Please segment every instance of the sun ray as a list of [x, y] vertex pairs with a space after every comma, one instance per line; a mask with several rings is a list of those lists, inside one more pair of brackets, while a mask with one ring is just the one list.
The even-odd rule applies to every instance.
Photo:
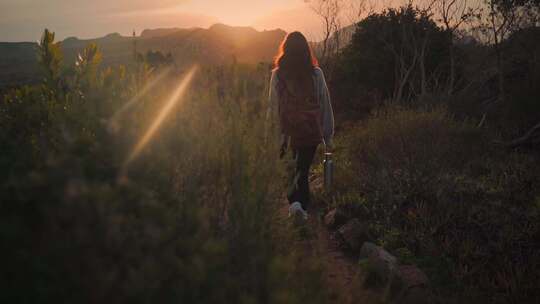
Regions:
[[176, 89], [165, 104], [149, 128], [139, 142], [137, 143], [132, 152], [126, 160], [124, 164], [124, 171], [127, 167], [134, 159], [136, 159], [153, 137], [158, 130], [161, 125], [168, 115], [179, 101], [180, 101], [187, 90], [196, 73], [199, 67], [194, 65], [184, 77]]
[[142, 90], [137, 94], [129, 101], [122, 106], [109, 120], [108, 126], [109, 130], [115, 131], [119, 129], [118, 122], [122, 115], [130, 109], [143, 97], [154, 87], [164, 79], [172, 70], [172, 68], [167, 68], [157, 75], [154, 79], [144, 86]]

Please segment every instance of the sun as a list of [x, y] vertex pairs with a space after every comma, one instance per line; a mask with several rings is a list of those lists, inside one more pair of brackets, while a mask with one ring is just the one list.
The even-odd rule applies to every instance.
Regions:
[[176, 7], [177, 10], [194, 13], [213, 16], [220, 20], [220, 22], [230, 25], [239, 26], [248, 26], [252, 25], [262, 18], [270, 16], [280, 11], [306, 5], [303, 0], [275, 0], [271, 1], [265, 0], [230, 0], [226, 1], [206, 0], [198, 0], [196, 1], [190, 1]]

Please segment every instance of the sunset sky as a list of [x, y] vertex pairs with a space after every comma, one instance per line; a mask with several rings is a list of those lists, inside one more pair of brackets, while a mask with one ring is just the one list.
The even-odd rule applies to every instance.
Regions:
[[138, 32], [147, 28], [172, 27], [206, 27], [219, 22], [231, 25], [253, 26], [259, 30], [281, 28], [287, 30], [301, 30], [316, 39], [322, 29], [317, 16], [313, 14], [304, 0], [136, 0], [0, 0], [0, 41], [36, 41], [45, 27], [56, 32], [59, 40], [73, 35], [82, 38], [98, 37], [113, 32], [118, 32], [123, 35], [130, 35], [133, 29]]

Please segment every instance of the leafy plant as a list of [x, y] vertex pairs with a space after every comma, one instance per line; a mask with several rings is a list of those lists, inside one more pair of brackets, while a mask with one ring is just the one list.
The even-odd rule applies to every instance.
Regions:
[[539, 232], [537, 199], [540, 180], [536, 173], [538, 161], [533, 154], [499, 151], [485, 140], [488, 136], [471, 124], [455, 120], [444, 108], [414, 110], [401, 107], [391, 106], [378, 111], [366, 121], [347, 131], [337, 148], [352, 165], [337, 169], [337, 174], [345, 176], [356, 175], [354, 179], [337, 177], [343, 184], [337, 200], [345, 198], [345, 211], [369, 224], [379, 243], [388, 249], [425, 268], [437, 284], [442, 295], [448, 295], [457, 292], [461, 297], [498, 303], [511, 301], [526, 302], [536, 297], [537, 289], [530, 283], [536, 280], [539, 262], [535, 248], [539, 247], [537, 236]]
[[[265, 138], [261, 88], [266, 86], [268, 70], [238, 66], [204, 69], [195, 79], [190, 91], [169, 114], [156, 135], [137, 158], [127, 165], [125, 161], [132, 149], [146, 133], [184, 75], [176, 69], [161, 77], [162, 70], [144, 66], [100, 69], [100, 50], [94, 45], [87, 46], [73, 66], [63, 61], [53, 33], [45, 31], [39, 52], [46, 77], [40, 86], [12, 90], [3, 96], [0, 106], [0, 249], [3, 254], [0, 302], [35, 303], [77, 302], [82, 303], [220, 303], [322, 303], [326, 301], [320, 265], [293, 248], [297, 236], [278, 212], [281, 205], [281, 189], [279, 179], [283, 174], [274, 145]], [[218, 99], [219, 81], [232, 82], [231, 93]]]

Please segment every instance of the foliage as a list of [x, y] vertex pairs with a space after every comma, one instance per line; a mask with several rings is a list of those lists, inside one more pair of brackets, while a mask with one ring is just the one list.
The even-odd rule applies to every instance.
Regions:
[[0, 104], [0, 249], [3, 255], [0, 302], [27, 303], [303, 303], [321, 303], [325, 301], [320, 265], [295, 250], [293, 244], [295, 236], [278, 213], [281, 198], [279, 178], [283, 174], [274, 145], [264, 140], [262, 107], [254, 107], [264, 94], [259, 88], [266, 85], [267, 69], [251, 69], [235, 66], [222, 68], [223, 78], [233, 83], [230, 93], [218, 98], [216, 68], [204, 69], [196, 79], [190, 92], [172, 112], [156, 136], [137, 159], [126, 167], [125, 160], [176, 87], [184, 71], [175, 70], [160, 79], [161, 70], [144, 67], [130, 71], [123, 67], [98, 69], [100, 51], [93, 45], [88, 46], [73, 67], [62, 61], [52, 33], [45, 31], [39, 51], [45, 77], [42, 85], [13, 90], [4, 95]]
[[153, 67], [157, 67], [170, 65], [174, 64], [174, 60], [171, 53], [169, 51], [165, 56], [162, 52], [149, 50], [144, 56], [140, 54], [138, 54], [139, 60], [144, 62]]
[[59, 85], [59, 78], [60, 66], [62, 59], [62, 55], [59, 43], [54, 43], [55, 34], [46, 29], [45, 29], [39, 44], [38, 47], [38, 61], [42, 68], [44, 76], [44, 84], [52, 90], [58, 89]]
[[540, 104], [537, 102], [540, 97], [540, 89], [538, 85], [540, 78], [540, 64], [537, 59], [540, 54], [540, 27], [519, 30], [510, 36], [503, 45], [504, 50], [506, 54], [503, 66], [507, 91], [507, 95], [510, 97], [508, 102], [500, 107], [497, 114], [500, 119], [500, 124], [506, 127], [512, 124], [516, 126], [515, 131], [521, 133], [530, 128], [540, 120]]
[[540, 55], [540, 46], [539, 42], [540, 30], [536, 27], [522, 29], [512, 34], [500, 45], [505, 54], [502, 61], [502, 66], [507, 97], [505, 102], [497, 102], [499, 92], [495, 57], [490, 47], [475, 43], [459, 43], [456, 47], [460, 54], [459, 67], [462, 71], [459, 88], [451, 98], [444, 98], [451, 112], [460, 117], [475, 117], [479, 119], [485, 115], [486, 119], [485, 126], [494, 133], [498, 133], [507, 138], [514, 138], [520, 136], [538, 122], [540, 110], [538, 99], [540, 95], [537, 85], [540, 73], [540, 66], [535, 58]]
[[[436, 82], [443, 83], [447, 73], [445, 68], [448, 64], [449, 56], [448, 52], [451, 41], [451, 37], [433, 21], [427, 12], [409, 5], [398, 9], [391, 8], [379, 13], [374, 13], [359, 22], [351, 42], [341, 54], [339, 67], [335, 77], [336, 81], [339, 85], [336, 91], [346, 92], [347, 96], [338, 96], [342, 99], [347, 99], [349, 108], [356, 108], [357, 98], [365, 94], [379, 96], [378, 100], [390, 99], [395, 96], [398, 83], [402, 80], [407, 81], [407, 88], [402, 95], [404, 100], [418, 95], [421, 90], [422, 65], [433, 86]], [[411, 69], [411, 75], [407, 76], [409, 80], [403, 79], [402, 71]], [[373, 98], [367, 97], [364, 102], [373, 102]]]
[[338, 183], [342, 184], [337, 200], [352, 215], [370, 224], [370, 233], [376, 237], [381, 245], [403, 257], [405, 261], [414, 262], [427, 270], [443, 298], [479, 303], [527, 303], [538, 297], [537, 283], [540, 264], [537, 252], [539, 247], [540, 223], [538, 160], [536, 156], [521, 152], [499, 152], [486, 142], [487, 135], [469, 123], [457, 121], [443, 108], [416, 110], [391, 106], [379, 110], [365, 122], [351, 128], [337, 145], [345, 160], [337, 162], [346, 164], [336, 170]]
[[527, 27], [528, 26], [532, 25], [539, 20], [540, 16], [540, 1], [536, 0], [488, 0], [487, 3], [489, 4], [493, 3], [496, 13], [505, 14], [509, 14], [520, 15], [513, 18], [522, 19], [518, 21], [522, 24], [517, 24], [517, 28], [525, 23]]

